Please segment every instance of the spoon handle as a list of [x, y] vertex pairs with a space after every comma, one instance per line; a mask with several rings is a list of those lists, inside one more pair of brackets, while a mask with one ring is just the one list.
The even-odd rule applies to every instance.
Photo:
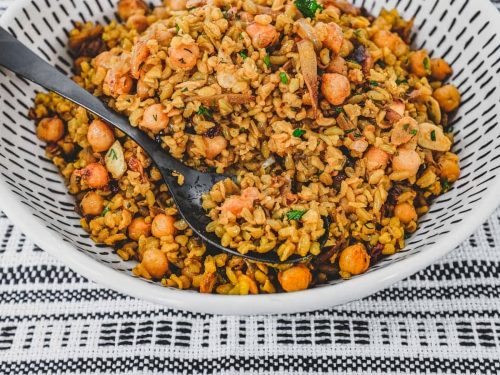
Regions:
[[[101, 100], [85, 90], [69, 78], [50, 65], [12, 36], [0, 26], [0, 65], [37, 84], [66, 98], [93, 113], [119, 129], [126, 134], [144, 149], [158, 166], [166, 170], [182, 172], [189, 168], [174, 158], [144, 132], [130, 125], [127, 119], [107, 108]], [[165, 173], [164, 178], [175, 179], [170, 173]]]

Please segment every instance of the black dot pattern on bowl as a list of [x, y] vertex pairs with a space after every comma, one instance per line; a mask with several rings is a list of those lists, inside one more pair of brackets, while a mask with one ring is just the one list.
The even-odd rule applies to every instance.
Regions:
[[[419, 230], [407, 240], [407, 245], [401, 252], [383, 259], [367, 272], [372, 272], [405, 259], [440, 241], [441, 237], [449, 233], [453, 226], [470, 218], [478, 205], [493, 189], [500, 189], [490, 184], [500, 169], [500, 132], [498, 107], [500, 100], [500, 51], [498, 27], [481, 7], [481, 2], [462, 0], [424, 2], [413, 0], [387, 0], [383, 1], [355, 0], [355, 5], [365, 7], [370, 13], [377, 14], [382, 7], [390, 9], [396, 7], [406, 18], [415, 17], [414, 31], [411, 38], [414, 47], [427, 49], [431, 56], [442, 56], [454, 66], [454, 73], [450, 80], [459, 88], [463, 99], [462, 105], [452, 122], [455, 139], [454, 151], [460, 155], [462, 172], [460, 179], [449, 192], [438, 198], [421, 221]], [[88, 256], [117, 270], [130, 274], [134, 263], [122, 261], [111, 249], [93, 243], [86, 232], [80, 227], [78, 215], [74, 212], [74, 203], [56, 169], [44, 155], [44, 145], [35, 137], [34, 124], [26, 117], [36, 91], [40, 91], [39, 87], [0, 68], [0, 179], [31, 214], [65, 241]], [[29, 2], [17, 16], [5, 25], [10, 32], [63, 72], [69, 75], [71, 68], [71, 59], [66, 50], [67, 35], [74, 22], [94, 20], [105, 24], [116, 17], [113, 0], [82, 0], [83, 5], [75, 18], [72, 1]]]

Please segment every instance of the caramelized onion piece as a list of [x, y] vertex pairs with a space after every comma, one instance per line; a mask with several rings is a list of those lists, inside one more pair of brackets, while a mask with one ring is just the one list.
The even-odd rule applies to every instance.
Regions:
[[318, 85], [317, 62], [317, 58], [313, 43], [309, 40], [305, 39], [297, 43], [299, 57], [301, 68], [302, 74], [310, 95], [314, 113], [314, 117], [317, 117], [318, 101]]

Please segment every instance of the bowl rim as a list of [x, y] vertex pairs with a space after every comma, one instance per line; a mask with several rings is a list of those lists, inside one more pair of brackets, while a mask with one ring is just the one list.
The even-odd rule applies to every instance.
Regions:
[[[63, 240], [30, 213], [29, 209], [20, 203], [0, 175], [0, 207], [14, 224], [31, 240], [45, 251], [59, 260], [74, 271], [100, 285], [130, 296], [176, 309], [199, 313], [230, 315], [285, 314], [324, 309], [366, 297], [426, 267], [452, 250], [472, 234], [494, 211], [500, 203], [500, 196], [493, 186], [500, 188], [500, 174], [496, 174], [482, 200], [468, 213], [467, 218], [456, 225], [437, 242], [406, 258], [373, 271], [336, 284], [323, 286], [298, 292], [239, 296], [231, 296], [215, 294], [207, 294], [170, 288], [146, 282], [140, 278], [131, 276], [111, 268], [88, 256]], [[30, 0], [19, 0], [9, 6], [0, 19], [1, 26], [15, 16]], [[480, 7], [486, 8], [486, 15], [492, 23], [500, 21], [500, 13], [489, 0], [481, 0]]]

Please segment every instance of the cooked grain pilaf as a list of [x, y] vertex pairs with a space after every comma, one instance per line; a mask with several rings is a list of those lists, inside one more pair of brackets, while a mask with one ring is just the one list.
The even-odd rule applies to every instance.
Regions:
[[[194, 168], [237, 174], [238, 185], [229, 180], [218, 183], [202, 199], [211, 221], [208, 227], [227, 245], [242, 253], [275, 251], [283, 261], [294, 254], [314, 256], [309, 262], [298, 266], [270, 266], [223, 254], [211, 255], [179, 215], [158, 170], [135, 143], [91, 114], [53, 93], [38, 93], [31, 115], [37, 122], [37, 136], [48, 142], [47, 153], [64, 176], [70, 193], [76, 196], [82, 224], [94, 241], [112, 246], [124, 260], [138, 260], [134, 274], [174, 287], [226, 294], [269, 293], [302, 290], [338, 277], [347, 278], [364, 272], [382, 255], [390, 255], [405, 247], [405, 236], [417, 230], [417, 218], [428, 211], [430, 202], [459, 178], [458, 157], [450, 151], [453, 141], [447, 125], [449, 113], [456, 110], [461, 98], [455, 86], [443, 83], [453, 71], [443, 59], [430, 58], [425, 50], [411, 51], [408, 44], [412, 21], [403, 20], [396, 11], [383, 10], [377, 19], [343, 1], [285, 0], [236, 1], [176, 0], [150, 10], [142, 0], [121, 0], [117, 6], [121, 21], [106, 25], [80, 24], [70, 33], [69, 46], [75, 58], [75, 81], [107, 103], [112, 108], [128, 116], [132, 125], [144, 130], [174, 156]], [[330, 216], [327, 246], [321, 250], [318, 240], [325, 232], [322, 217]]]

